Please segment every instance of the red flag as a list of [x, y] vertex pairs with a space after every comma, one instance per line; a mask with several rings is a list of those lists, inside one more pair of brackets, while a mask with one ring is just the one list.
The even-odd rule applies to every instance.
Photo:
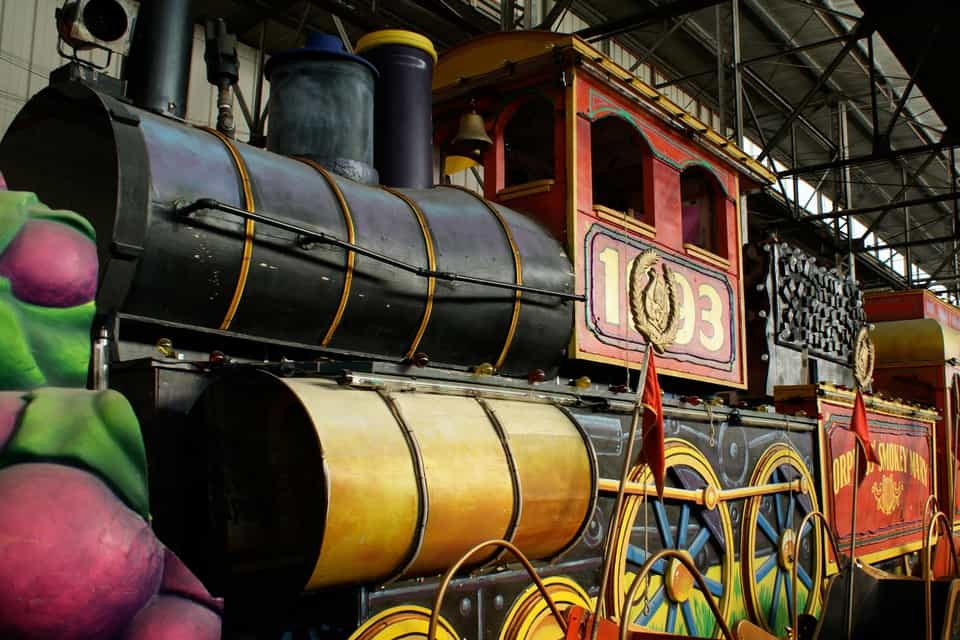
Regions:
[[641, 401], [643, 408], [643, 422], [642, 447], [639, 459], [647, 464], [652, 472], [659, 495], [662, 499], [665, 473], [664, 428], [662, 404], [662, 396], [658, 380], [655, 363], [654, 353], [651, 349], [648, 355], [649, 360], [641, 396]]
[[[854, 405], [849, 427], [856, 437], [861, 447], [866, 460], [879, 465], [879, 460], [871, 444], [864, 402], [859, 388], [856, 393]], [[861, 464], [858, 483], [862, 480], [866, 472], [867, 464]]]

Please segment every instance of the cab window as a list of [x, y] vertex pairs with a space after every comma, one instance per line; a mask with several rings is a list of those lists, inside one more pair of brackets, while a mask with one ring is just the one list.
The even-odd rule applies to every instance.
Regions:
[[552, 103], [544, 98], [534, 98], [527, 101], [518, 108], [504, 128], [503, 132], [504, 148], [504, 188], [545, 179], [554, 179], [554, 109]]
[[684, 243], [691, 244], [721, 256], [726, 256], [725, 237], [725, 226], [723, 216], [721, 188], [713, 174], [702, 167], [695, 166], [682, 171], [680, 178], [683, 238]]
[[614, 116], [608, 116], [591, 122], [591, 155], [593, 204], [618, 211], [638, 219], [644, 219], [644, 184], [643, 165], [644, 155], [649, 152], [645, 142], [631, 124], [622, 118]]

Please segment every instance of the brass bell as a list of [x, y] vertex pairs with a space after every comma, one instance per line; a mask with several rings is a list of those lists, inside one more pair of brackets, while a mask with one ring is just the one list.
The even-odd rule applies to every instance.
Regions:
[[483, 118], [474, 108], [471, 111], [463, 114], [460, 119], [458, 130], [451, 144], [450, 155], [457, 155], [472, 158], [478, 158], [491, 146], [492, 141], [486, 132]]

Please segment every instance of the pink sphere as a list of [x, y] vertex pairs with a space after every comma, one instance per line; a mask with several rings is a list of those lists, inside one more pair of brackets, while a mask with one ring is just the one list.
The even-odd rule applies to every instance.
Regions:
[[221, 619], [218, 615], [206, 607], [195, 602], [178, 596], [160, 595], [139, 613], [123, 636], [121, 640], [221, 640]]
[[96, 291], [98, 268], [96, 245], [92, 239], [69, 225], [49, 220], [28, 220], [0, 257], [0, 275], [10, 279], [14, 296], [23, 302], [50, 307], [68, 307], [82, 304], [92, 301]]
[[33, 463], [13, 465], [0, 471], [0, 636], [29, 640], [73, 640], [115, 637], [158, 590], [163, 571], [163, 550], [145, 520], [124, 505], [102, 481], [88, 472], [57, 464]]

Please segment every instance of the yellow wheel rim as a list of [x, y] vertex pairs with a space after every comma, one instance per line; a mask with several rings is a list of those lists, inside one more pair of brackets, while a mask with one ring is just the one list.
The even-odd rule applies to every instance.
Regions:
[[[499, 640], [562, 640], [565, 634], [558, 624], [546, 601], [535, 585], [531, 586], [518, 596], [507, 615], [501, 628]], [[572, 606], [578, 606], [591, 610], [590, 598], [583, 588], [569, 577], [555, 576], [544, 579], [545, 587], [562, 615]]]
[[[403, 605], [385, 610], [369, 619], [350, 636], [349, 640], [409, 640], [427, 638], [431, 610], [424, 607], [409, 605]], [[437, 627], [436, 640], [460, 640], [459, 636], [447, 620], [441, 616]]]
[[[799, 556], [797, 601], [801, 612], [814, 614], [820, 602], [820, 588], [811, 588], [822, 583], [823, 551], [821, 528], [815, 521], [806, 528], [802, 538], [797, 538], [795, 529], [805, 514], [818, 508], [812, 477], [802, 459], [793, 448], [783, 443], [777, 443], [766, 450], [758, 462], [750, 479], [751, 487], [800, 479], [803, 491], [750, 497], [745, 505], [742, 532], [741, 561], [741, 579], [745, 604], [753, 620], [764, 629], [777, 635], [783, 635], [790, 622], [792, 607], [791, 566]], [[761, 508], [765, 504], [775, 507], [765, 515]]]
[[[714, 597], [723, 616], [728, 619], [733, 593], [734, 558], [732, 525], [726, 504], [720, 501], [713, 508], [671, 499], [660, 500], [639, 495], [630, 495], [625, 500], [619, 528], [615, 533], [614, 562], [609, 588], [605, 596], [606, 614], [618, 619], [633, 577], [647, 557], [662, 548], [678, 548], [696, 558], [702, 554], [715, 559], [715, 563], [701, 567], [712, 593], [706, 594], [697, 589], [674, 589], [675, 585], [666, 584], [663, 577], [668, 571], [667, 562], [660, 567], [654, 566], [648, 591], [649, 599], [647, 608], [643, 604], [644, 588], [640, 591], [641, 599], [630, 608], [629, 619], [632, 625], [640, 628], [705, 637], [717, 637], [722, 632], [710, 612], [706, 597]], [[687, 441], [667, 438], [665, 445], [667, 484], [675, 483], [680, 473], [695, 485], [686, 488], [705, 489], [712, 495], [720, 490], [720, 483], [705, 456]], [[643, 466], [632, 469], [628, 480], [651, 485], [654, 479], [648, 467]], [[651, 549], [643, 549], [645, 521], [640, 509], [650, 512], [647, 519]], [[696, 534], [688, 535], [692, 526], [699, 526]]]

